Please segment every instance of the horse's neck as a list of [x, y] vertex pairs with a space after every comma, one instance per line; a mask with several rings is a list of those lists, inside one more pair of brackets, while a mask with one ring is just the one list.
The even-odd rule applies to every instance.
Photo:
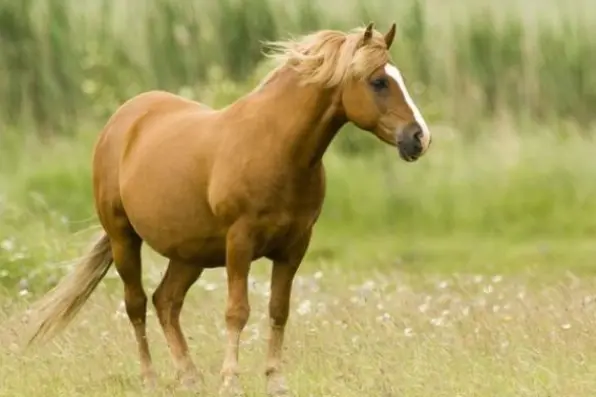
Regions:
[[293, 163], [304, 167], [311, 167], [319, 163], [332, 140], [345, 122], [342, 116], [338, 114], [336, 93], [331, 90], [324, 90], [313, 85], [305, 86], [299, 85], [296, 75], [292, 71], [286, 70], [275, 74], [270, 81], [262, 85], [258, 91], [252, 94], [258, 96], [254, 102], [254, 106], [262, 111], [265, 103], [270, 112], [271, 129], [261, 132], [267, 134], [275, 134], [277, 140], [283, 146], [282, 151], [287, 154]]

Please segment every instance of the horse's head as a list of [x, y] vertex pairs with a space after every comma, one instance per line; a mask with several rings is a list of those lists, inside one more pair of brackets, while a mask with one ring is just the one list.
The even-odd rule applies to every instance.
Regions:
[[[428, 128], [407, 90], [402, 76], [396, 66], [391, 63], [389, 50], [394, 39], [397, 26], [392, 25], [388, 33], [384, 35], [374, 29], [372, 22], [364, 29], [358, 29], [349, 33], [332, 30], [322, 30], [302, 37], [296, 40], [271, 42], [272, 56], [280, 59], [283, 66], [288, 66], [300, 75], [304, 84], [311, 83], [333, 93], [334, 106], [342, 120], [350, 121], [360, 128], [371, 132], [385, 142], [398, 148], [401, 157], [407, 161], [414, 161], [424, 154], [431, 142], [431, 136]], [[274, 71], [266, 80], [267, 81], [278, 71]]]
[[390, 62], [389, 49], [395, 37], [396, 25], [392, 25], [388, 33], [383, 35], [374, 30], [372, 22], [359, 35], [351, 64], [343, 80], [341, 88], [341, 105], [346, 118], [360, 128], [372, 132], [383, 141], [398, 148], [401, 158], [407, 161], [414, 161], [424, 154], [431, 142], [431, 134], [421, 114], [408, 92], [401, 74], [397, 67]]

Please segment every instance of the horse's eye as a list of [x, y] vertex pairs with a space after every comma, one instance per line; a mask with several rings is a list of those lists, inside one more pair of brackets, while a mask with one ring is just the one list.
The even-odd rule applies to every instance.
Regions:
[[375, 91], [380, 91], [388, 88], [389, 87], [389, 83], [387, 78], [385, 77], [381, 77], [375, 79], [371, 81], [371, 85]]

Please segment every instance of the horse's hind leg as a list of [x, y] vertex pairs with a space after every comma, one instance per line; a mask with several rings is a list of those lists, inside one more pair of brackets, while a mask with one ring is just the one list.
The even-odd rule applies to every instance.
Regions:
[[203, 268], [192, 264], [170, 261], [164, 277], [153, 295], [153, 302], [173, 359], [177, 370], [179, 382], [185, 387], [192, 388], [199, 379], [199, 374], [189, 354], [188, 347], [180, 325], [180, 314], [185, 297], [189, 289], [202, 274]]
[[141, 374], [143, 382], [146, 387], [154, 387], [157, 379], [153, 367], [146, 334], [146, 314], [147, 298], [142, 283], [141, 248], [142, 240], [130, 229], [124, 233], [120, 233], [116, 236], [110, 236], [113, 255], [116, 268], [124, 284], [124, 299], [127, 314], [133, 326], [138, 347], [141, 370]]

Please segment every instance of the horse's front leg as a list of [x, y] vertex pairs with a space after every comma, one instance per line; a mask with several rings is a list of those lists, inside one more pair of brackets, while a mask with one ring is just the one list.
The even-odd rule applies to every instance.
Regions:
[[270, 324], [270, 332], [266, 366], [267, 388], [267, 392], [270, 397], [281, 397], [290, 395], [281, 367], [282, 356], [285, 328], [289, 315], [290, 301], [293, 282], [296, 273], [301, 263], [310, 241], [311, 232], [309, 231], [298, 243], [292, 246], [282, 258], [274, 261], [271, 278], [271, 290], [269, 306]]
[[251, 237], [251, 229], [244, 223], [238, 222], [229, 229], [226, 241], [226, 264], [228, 291], [227, 304], [225, 318], [227, 333], [227, 343], [223, 365], [221, 370], [222, 382], [219, 392], [220, 396], [240, 396], [244, 394], [239, 378], [239, 366], [238, 361], [240, 336], [249, 319], [250, 311], [248, 296], [248, 277], [253, 255], [254, 243]]

